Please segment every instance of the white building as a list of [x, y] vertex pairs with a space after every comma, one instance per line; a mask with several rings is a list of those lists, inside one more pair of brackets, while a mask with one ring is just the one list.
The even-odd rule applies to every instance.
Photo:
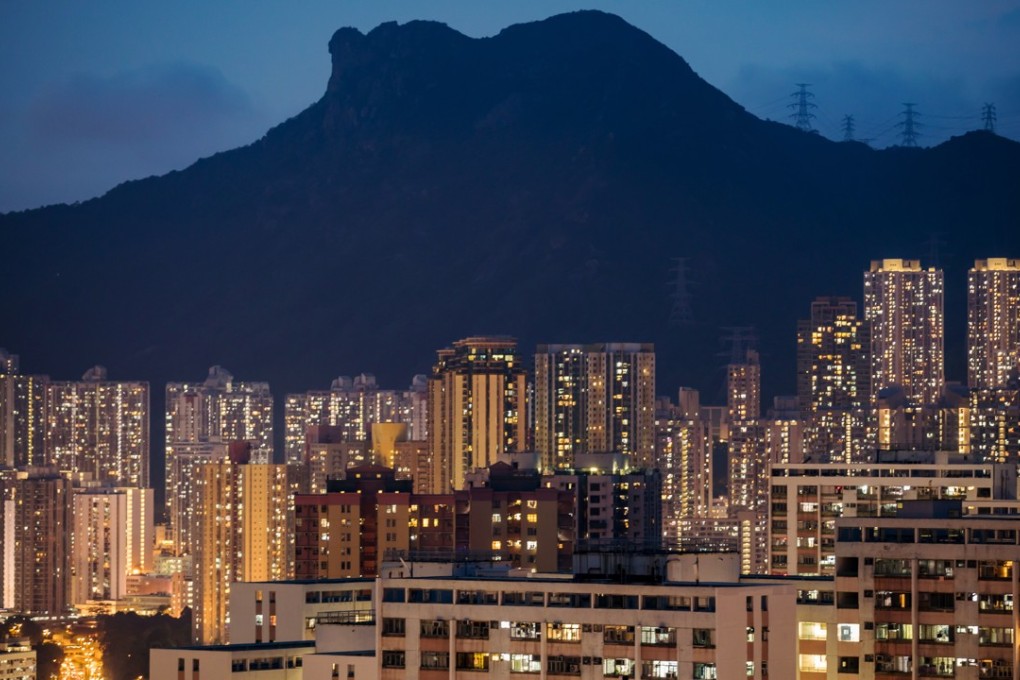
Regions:
[[124, 488], [87, 488], [76, 490], [73, 496], [73, 528], [71, 536], [71, 602], [77, 606], [90, 601], [113, 601], [123, 599], [127, 594], [127, 580], [129, 575], [150, 572], [153, 565], [153, 493], [151, 489]]

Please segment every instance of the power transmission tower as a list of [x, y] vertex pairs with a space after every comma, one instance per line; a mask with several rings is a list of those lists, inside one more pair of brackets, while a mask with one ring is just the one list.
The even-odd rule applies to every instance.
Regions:
[[941, 268], [941, 264], [942, 256], [951, 255], [943, 250], [944, 246], [948, 243], [941, 238], [941, 234], [933, 232], [924, 244], [927, 248], [928, 256], [928, 265], [937, 268]]
[[673, 258], [674, 265], [670, 270], [672, 277], [670, 284], [671, 289], [672, 306], [669, 321], [670, 326], [687, 326], [693, 324], [693, 317], [691, 303], [690, 283], [688, 279], [689, 269], [687, 263], [689, 258]]
[[984, 130], [995, 133], [995, 126], [997, 121], [995, 104], [991, 103], [985, 103], [982, 108], [982, 118], [984, 126]]
[[843, 117], [843, 123], [842, 127], [843, 133], [843, 141], [846, 142], [854, 141], [854, 134], [855, 130], [854, 115], [848, 114]]
[[746, 327], [725, 327], [721, 330], [725, 332], [721, 339], [724, 347], [728, 347], [728, 351], [724, 350], [716, 355], [726, 358], [728, 364], [740, 364], [746, 361], [748, 350], [754, 349], [757, 344], [757, 335], [754, 326]]
[[790, 95], [795, 100], [787, 107], [796, 111], [789, 117], [793, 119], [797, 129], [807, 132], [814, 132], [811, 121], [816, 116], [810, 111], [818, 106], [811, 101], [814, 97], [813, 93], [808, 91], [809, 84], [797, 84], [798, 90]]
[[901, 141], [901, 146], [914, 148], [918, 146], [917, 141], [919, 135], [918, 128], [922, 126], [917, 122], [918, 114], [914, 109], [915, 103], [904, 103], [905, 109], [901, 114], [903, 120], [896, 125], [902, 129], [900, 133]]

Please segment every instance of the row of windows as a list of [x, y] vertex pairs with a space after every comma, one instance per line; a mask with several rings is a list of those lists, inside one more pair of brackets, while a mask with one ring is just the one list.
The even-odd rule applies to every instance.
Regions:
[[943, 528], [929, 527], [911, 527], [839, 527], [838, 532], [838, 541], [844, 542], [912, 543], [933, 544], [994, 544], [1017, 545], [1018, 531], [1011, 529]]
[[[469, 639], [489, 639], [491, 629], [509, 629], [511, 640], [541, 640], [543, 627], [547, 638], [551, 642], [580, 643], [582, 633], [601, 633], [605, 644], [633, 644], [636, 636], [634, 626], [586, 624], [496, 621], [481, 621], [462, 620], [454, 622], [456, 638]], [[641, 626], [639, 633], [641, 644], [645, 646], [675, 647], [677, 643], [677, 628]], [[419, 624], [419, 636], [423, 638], [448, 638], [451, 630], [450, 622], [445, 620], [421, 620]], [[401, 618], [382, 618], [382, 635], [392, 637], [402, 637], [406, 635], [406, 620]], [[710, 629], [692, 629], [693, 646], [714, 647], [714, 631]]]
[[670, 595], [648, 595], [640, 598], [636, 595], [544, 592], [539, 591], [509, 592], [498, 593], [491, 591], [468, 590], [455, 592], [451, 589], [417, 589], [385, 588], [383, 594], [383, 602], [399, 602], [445, 604], [469, 604], [519, 606], [578, 608], [661, 610], [681, 611], [714, 612], [716, 604], [714, 596], [695, 597]]
[[[609, 658], [578, 656], [551, 655], [546, 658], [545, 669], [548, 674], [581, 676], [583, 666], [601, 666], [602, 675], [606, 677], [635, 677], [636, 662], [629, 658]], [[454, 653], [452, 657], [456, 670], [488, 672], [491, 664], [498, 662], [507, 663], [511, 673], [542, 673], [543, 667], [541, 655], [473, 652]], [[641, 678], [676, 678], [678, 662], [674, 661], [657, 661], [643, 661]], [[451, 653], [423, 651], [420, 656], [420, 668], [424, 670], [450, 670]], [[406, 668], [407, 656], [405, 650], [385, 650], [382, 654], [382, 667], [387, 668]], [[712, 680], [717, 678], [715, 664], [705, 663], [696, 663], [693, 678]]]

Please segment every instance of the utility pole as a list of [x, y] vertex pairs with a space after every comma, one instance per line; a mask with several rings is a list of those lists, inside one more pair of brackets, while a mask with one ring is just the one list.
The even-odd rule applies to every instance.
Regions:
[[843, 117], [843, 123], [842, 127], [843, 133], [843, 142], [850, 142], [855, 140], [854, 135], [855, 130], [854, 115], [848, 114]]
[[914, 109], [915, 103], [904, 103], [905, 109], [901, 114], [904, 119], [896, 125], [902, 129], [900, 134], [901, 140], [901, 146], [913, 148], [917, 147], [918, 128], [921, 127], [917, 120], [919, 114]]
[[798, 90], [790, 95], [795, 100], [787, 107], [796, 111], [789, 117], [793, 119], [797, 129], [807, 132], [814, 132], [811, 121], [816, 117], [810, 110], [818, 107], [810, 100], [814, 98], [814, 94], [808, 91], [809, 84], [797, 84]]
[[996, 110], [994, 103], [985, 103], [982, 108], [982, 118], [985, 130], [995, 134], [995, 126], [997, 121]]

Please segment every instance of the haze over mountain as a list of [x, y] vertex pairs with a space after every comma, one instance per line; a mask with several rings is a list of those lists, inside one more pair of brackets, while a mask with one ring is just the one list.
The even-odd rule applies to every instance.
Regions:
[[[165, 381], [202, 378], [208, 366], [220, 362], [239, 379], [269, 380], [280, 403], [285, 392], [327, 387], [335, 375], [374, 372], [385, 386], [404, 387], [415, 372], [427, 372], [438, 348], [468, 334], [499, 333], [517, 335], [527, 356], [538, 342], [654, 341], [658, 352], [658, 392], [673, 395], [680, 384], [699, 387], [709, 403], [721, 400], [720, 327], [754, 325], [759, 332], [766, 394], [791, 392], [794, 380], [795, 325], [815, 295], [844, 294], [861, 301], [862, 272], [874, 257], [929, 258], [925, 241], [938, 234], [946, 273], [948, 376], [964, 379], [965, 273], [975, 257], [1020, 255], [1020, 144], [980, 131], [929, 149], [872, 150], [860, 143], [835, 143], [785, 125], [757, 119], [696, 75], [680, 56], [611, 14], [580, 12], [508, 28], [492, 38], [471, 39], [437, 23], [384, 24], [367, 34], [340, 28], [329, 43], [334, 68], [323, 98], [250, 145], [201, 160], [183, 171], [123, 184], [93, 201], [0, 216], [0, 235], [6, 256], [0, 272], [0, 345], [21, 355], [23, 370], [70, 378], [101, 362], [113, 378], [147, 379], [153, 383], [153, 411], [158, 415]], [[670, 325], [670, 268], [674, 257], [690, 258], [693, 325]]]

